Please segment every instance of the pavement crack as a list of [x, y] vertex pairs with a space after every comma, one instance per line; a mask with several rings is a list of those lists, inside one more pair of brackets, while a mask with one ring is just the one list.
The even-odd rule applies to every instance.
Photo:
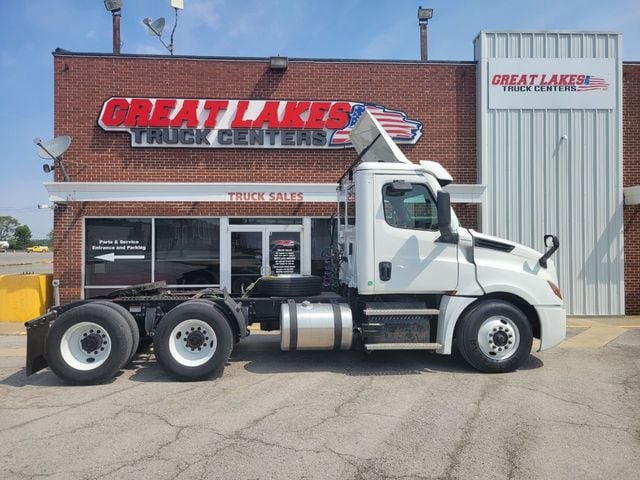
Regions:
[[526, 390], [552, 398], [561, 402], [586, 408], [599, 415], [605, 416], [619, 421], [619, 417], [617, 417], [608, 413], [602, 412], [587, 404], [573, 400], [570, 400], [540, 389], [538, 388], [529, 387], [524, 385], [504, 385], [508, 388], [522, 389]]
[[442, 480], [447, 480], [455, 478], [453, 474], [462, 464], [461, 458], [464, 452], [472, 443], [472, 438], [476, 422], [482, 409], [482, 404], [487, 398], [492, 387], [489, 383], [485, 383], [482, 387], [478, 398], [474, 403], [473, 411], [467, 416], [460, 438], [454, 447], [452, 452], [447, 454], [449, 458], [449, 462], [445, 470], [446, 474]]
[[[344, 410], [347, 406], [355, 404], [365, 391], [371, 387], [374, 377], [366, 377], [367, 381], [358, 387], [358, 389], [351, 395], [343, 400], [335, 406], [331, 414], [314, 424], [310, 425], [304, 427], [304, 430], [308, 430], [319, 427], [334, 419], [347, 416], [344, 412]], [[374, 413], [370, 413], [368, 414], [375, 415]]]

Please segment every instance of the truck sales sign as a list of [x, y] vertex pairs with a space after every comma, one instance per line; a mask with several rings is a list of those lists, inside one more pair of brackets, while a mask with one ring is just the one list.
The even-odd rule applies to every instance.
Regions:
[[489, 109], [612, 109], [616, 107], [617, 86], [616, 61], [612, 59], [579, 59], [573, 58], [551, 59], [520, 59], [498, 58], [489, 60], [488, 79]]
[[239, 100], [227, 99], [130, 98], [126, 97], [111, 97], [104, 102], [98, 121], [99, 126], [106, 131], [125, 131], [130, 133], [132, 147], [267, 148], [311, 148], [352, 147], [349, 134], [364, 111], [369, 110], [397, 143], [415, 144], [422, 134], [422, 124], [407, 117], [406, 113], [379, 105], [342, 101]]

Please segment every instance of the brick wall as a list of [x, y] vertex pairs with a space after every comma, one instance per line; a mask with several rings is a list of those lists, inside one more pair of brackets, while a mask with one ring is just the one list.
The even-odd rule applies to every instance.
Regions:
[[71, 179], [77, 181], [278, 182], [334, 182], [355, 157], [354, 149], [340, 150], [193, 149], [131, 148], [129, 133], [105, 132], [96, 124], [103, 101], [112, 96], [200, 98], [317, 99], [376, 102], [403, 111], [424, 124], [423, 136], [416, 145], [401, 147], [410, 160], [434, 159], [443, 162], [457, 183], [475, 183], [475, 64], [410, 64], [319, 62], [291, 62], [284, 74], [269, 70], [267, 61], [237, 61], [68, 56], [56, 56], [54, 63], [54, 83], [55, 135], [72, 135], [73, 142], [64, 159]]
[[[625, 64], [623, 70], [623, 169], [624, 187], [640, 185], [640, 64]], [[640, 205], [629, 205], [624, 207], [625, 279], [625, 301], [626, 313], [630, 315], [640, 315]]]
[[[71, 135], [73, 141], [64, 158], [71, 181], [224, 182], [335, 182], [355, 157], [355, 150], [177, 149], [131, 148], [129, 133], [105, 132], [97, 125], [97, 118], [104, 101], [111, 96], [195, 98], [227, 98], [344, 100], [373, 102], [406, 112], [410, 118], [423, 122], [423, 135], [416, 145], [400, 146], [407, 157], [414, 161], [432, 159], [442, 162], [458, 183], [476, 183], [475, 150], [475, 64], [348, 63], [342, 62], [291, 62], [284, 73], [269, 71], [268, 62], [190, 59], [163, 59], [56, 55], [54, 59], [54, 91], [55, 135]], [[79, 298], [81, 291], [82, 220], [84, 216], [159, 216], [220, 215], [275, 216], [330, 215], [335, 210], [333, 204], [197, 203], [85, 203], [73, 202], [54, 210], [55, 246], [54, 275], [61, 280], [62, 301]], [[477, 226], [477, 206], [457, 203], [454, 207], [464, 226]]]

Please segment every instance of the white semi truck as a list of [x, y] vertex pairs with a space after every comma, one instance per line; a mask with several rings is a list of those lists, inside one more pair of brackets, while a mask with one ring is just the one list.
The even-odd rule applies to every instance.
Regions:
[[52, 308], [47, 314], [28, 322], [27, 375], [48, 366], [68, 383], [89, 384], [108, 380], [133, 358], [141, 342], [153, 342], [155, 357], [169, 373], [181, 380], [202, 380], [223, 369], [235, 344], [249, 335], [248, 325], [255, 323], [280, 329], [281, 350], [343, 350], [358, 347], [367, 350], [429, 350], [446, 355], [457, 349], [471, 366], [483, 372], [511, 372], [523, 364], [530, 355], [534, 338], [538, 338], [540, 351], [555, 346], [565, 338], [566, 317], [555, 267], [549, 257], [559, 248], [558, 238], [547, 234], [545, 255], [518, 244], [463, 228], [451, 208], [449, 194], [442, 188], [453, 179], [439, 163], [425, 161], [415, 164], [409, 161], [373, 117], [365, 112], [350, 135], [359, 157], [338, 182], [337, 242], [333, 257], [339, 270], [339, 292], [321, 292], [319, 278], [302, 276], [262, 277], [242, 295], [230, 296], [226, 290], [211, 289], [171, 291], [162, 282], [135, 286], [112, 293], [105, 298], [80, 301]]

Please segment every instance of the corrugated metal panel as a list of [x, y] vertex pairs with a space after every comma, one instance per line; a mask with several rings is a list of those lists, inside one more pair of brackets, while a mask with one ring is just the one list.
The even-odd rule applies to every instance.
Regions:
[[[476, 40], [476, 58], [479, 62], [478, 89], [480, 183], [488, 185], [482, 209], [482, 231], [510, 239], [542, 251], [544, 233], [556, 233], [562, 242], [559, 253], [555, 258], [568, 311], [572, 314], [595, 315], [617, 315], [624, 314], [622, 208], [621, 71], [620, 35], [610, 33], [543, 32], [483, 32]], [[583, 109], [497, 110], [488, 108], [487, 92], [488, 72], [487, 61], [492, 58], [619, 58], [616, 83], [610, 87], [619, 89], [617, 109]]]

